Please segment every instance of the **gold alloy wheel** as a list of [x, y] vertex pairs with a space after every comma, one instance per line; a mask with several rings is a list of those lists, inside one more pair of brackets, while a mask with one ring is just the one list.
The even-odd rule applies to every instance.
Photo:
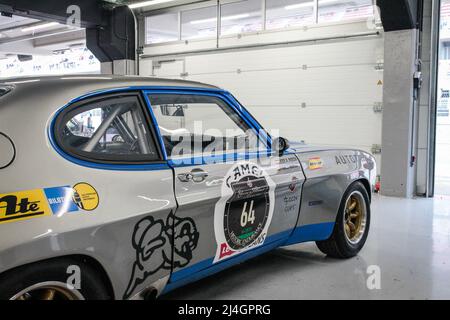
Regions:
[[84, 300], [84, 298], [78, 290], [74, 290], [67, 288], [67, 284], [58, 282], [43, 282], [45, 283], [40, 283], [27, 288], [12, 297], [10, 300], [54, 300], [58, 301], [71, 300]]
[[344, 224], [345, 234], [348, 241], [353, 244], [357, 244], [362, 238], [364, 234], [366, 228], [367, 214], [367, 210], [365, 200], [363, 195], [358, 191], [354, 191], [348, 198], [346, 203], [344, 215]]

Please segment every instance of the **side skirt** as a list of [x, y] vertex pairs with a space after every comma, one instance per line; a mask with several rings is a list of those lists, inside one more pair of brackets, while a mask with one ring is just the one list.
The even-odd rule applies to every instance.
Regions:
[[259, 247], [235, 257], [229, 259], [213, 265], [214, 258], [207, 259], [184, 269], [173, 273], [162, 294], [165, 294], [188, 284], [210, 276], [238, 264], [273, 250], [279, 247], [288, 246], [294, 244], [312, 241], [326, 240], [331, 236], [334, 226], [334, 222], [330, 222], [299, 227], [293, 230], [280, 233], [269, 237], [266, 245]]

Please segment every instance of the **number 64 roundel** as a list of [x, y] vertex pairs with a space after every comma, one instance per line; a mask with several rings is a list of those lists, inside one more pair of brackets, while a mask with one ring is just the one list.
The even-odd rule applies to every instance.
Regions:
[[217, 243], [217, 250], [214, 261], [215, 263], [233, 256], [244, 252], [261, 245], [265, 242], [268, 230], [271, 223], [275, 204], [275, 184], [265, 170], [255, 163], [248, 162], [244, 162], [235, 165], [231, 168], [225, 177], [221, 190], [221, 198], [217, 203], [215, 207], [214, 220], [215, 235]]

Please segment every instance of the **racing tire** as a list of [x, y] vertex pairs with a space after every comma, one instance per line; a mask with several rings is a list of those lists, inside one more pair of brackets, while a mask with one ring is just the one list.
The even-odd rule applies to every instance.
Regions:
[[342, 199], [337, 217], [331, 237], [327, 240], [323, 241], [317, 241], [316, 244], [320, 251], [333, 258], [344, 259], [352, 258], [358, 254], [365, 244], [369, 231], [371, 214], [370, 205], [370, 199], [367, 190], [361, 182], [354, 182], [347, 190]]
[[[0, 300], [110, 300], [112, 298], [107, 287], [95, 268], [90, 265], [85, 259], [66, 258], [48, 260], [19, 267], [0, 275]], [[78, 289], [68, 288], [67, 284], [70, 276], [74, 274], [74, 269], [79, 270], [80, 288]]]

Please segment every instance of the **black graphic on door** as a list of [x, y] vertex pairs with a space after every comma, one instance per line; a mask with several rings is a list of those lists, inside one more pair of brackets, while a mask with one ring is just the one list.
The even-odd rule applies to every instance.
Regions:
[[[135, 226], [132, 238], [132, 245], [136, 252], [136, 260], [133, 265], [132, 273], [126, 290], [122, 299], [129, 299], [136, 288], [141, 284], [151, 275], [162, 269], [171, 270], [172, 264], [174, 268], [180, 268], [189, 264], [193, 257], [193, 251], [197, 248], [199, 236], [194, 220], [190, 218], [178, 218], [172, 212], [168, 217], [166, 221], [149, 216], [139, 221]], [[171, 261], [173, 247], [173, 262]]]

